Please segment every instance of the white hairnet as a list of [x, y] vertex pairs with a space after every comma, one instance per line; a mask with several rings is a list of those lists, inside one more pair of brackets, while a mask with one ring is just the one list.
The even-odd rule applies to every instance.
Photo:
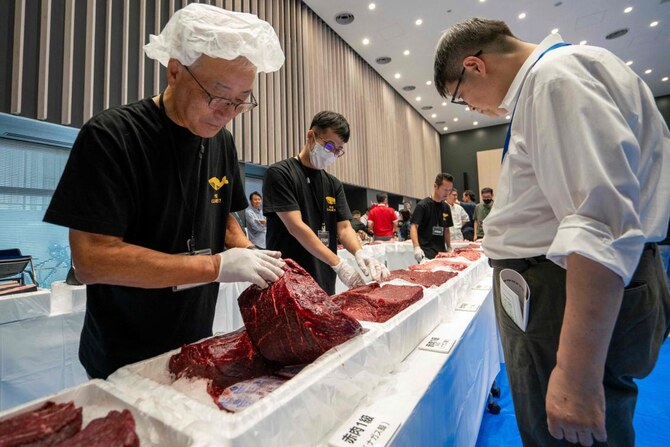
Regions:
[[192, 3], [175, 12], [158, 37], [150, 34], [150, 43], [143, 46], [148, 58], [156, 59], [166, 67], [170, 58], [175, 58], [185, 65], [190, 65], [203, 54], [216, 58], [232, 60], [242, 55], [256, 66], [258, 72], [272, 72], [278, 70], [283, 65], [285, 58], [276, 34], [271, 25], [252, 14], [234, 12], [204, 4]]

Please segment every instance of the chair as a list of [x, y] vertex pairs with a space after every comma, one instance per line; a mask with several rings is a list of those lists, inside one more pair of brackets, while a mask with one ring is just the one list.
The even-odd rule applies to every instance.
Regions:
[[15, 248], [13, 249], [8, 249], [0, 250], [0, 280], [18, 280], [21, 285], [25, 285], [25, 274], [29, 263], [31, 268], [27, 271], [34, 285], [38, 286], [36, 279], [32, 256], [26, 256], [21, 253], [20, 249]]

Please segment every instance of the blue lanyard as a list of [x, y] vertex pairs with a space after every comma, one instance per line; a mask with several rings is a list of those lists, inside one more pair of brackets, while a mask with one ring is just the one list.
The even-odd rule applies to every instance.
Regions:
[[[512, 123], [517, 104], [515, 103], [510, 122], [507, 132], [504, 146], [502, 156], [501, 163], [503, 162], [508, 151], [510, 138], [511, 138], [511, 131]], [[565, 42], [560, 42], [555, 44], [543, 51], [537, 59], [531, 66], [528, 71], [529, 72], [540, 59], [547, 53], [555, 49], [565, 46], [572, 45]], [[517, 100], [518, 103], [518, 97]]]

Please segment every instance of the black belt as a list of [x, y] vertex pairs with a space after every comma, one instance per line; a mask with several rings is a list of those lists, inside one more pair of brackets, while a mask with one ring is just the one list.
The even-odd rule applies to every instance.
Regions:
[[[503, 259], [499, 260], [489, 259], [489, 266], [499, 269], [509, 268], [518, 271], [524, 271], [531, 266], [545, 262], [550, 262], [545, 255], [535, 256], [536, 257], [521, 258]], [[650, 250], [655, 250], [657, 246], [657, 243], [645, 243], [643, 251]]]

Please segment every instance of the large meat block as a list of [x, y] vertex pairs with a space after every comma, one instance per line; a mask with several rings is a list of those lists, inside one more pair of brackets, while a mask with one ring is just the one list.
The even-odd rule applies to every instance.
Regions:
[[395, 279], [400, 279], [420, 285], [424, 287], [438, 286], [446, 282], [457, 275], [457, 272], [439, 271], [433, 271], [435, 272], [427, 271], [395, 270], [391, 272], [390, 280]]
[[112, 409], [105, 417], [94, 419], [81, 431], [74, 436], [56, 445], [55, 447], [139, 447], [140, 443], [139, 439], [135, 431], [135, 421], [130, 411], [124, 410], [120, 412]]
[[50, 446], [79, 432], [82, 425], [82, 409], [75, 407], [73, 402], [58, 404], [50, 401], [32, 411], [24, 413], [0, 422], [0, 447], [29, 446]]
[[193, 377], [210, 379], [216, 387], [225, 388], [237, 382], [264, 375], [270, 373], [270, 368], [254, 347], [245, 329], [241, 328], [235, 332], [210, 338], [201, 342], [183, 346], [180, 352], [171, 357], [169, 363], [169, 370], [177, 380], [184, 377]]
[[310, 363], [331, 348], [340, 344], [362, 332], [362, 328], [356, 320], [344, 314], [307, 272], [291, 259], [286, 259], [285, 274], [277, 281], [264, 290], [252, 285], [242, 293], [238, 299], [240, 310], [249, 336], [262, 355], [268, 360], [286, 365]]
[[408, 268], [413, 271], [432, 271], [439, 267], [447, 267], [454, 270], [461, 271], [466, 269], [470, 265], [449, 259], [441, 258], [437, 258], [421, 264], [417, 264], [411, 265]]
[[366, 286], [347, 291], [333, 297], [333, 301], [339, 305], [344, 313], [358, 320], [383, 323], [423, 297], [423, 288], [419, 286], [400, 286], [387, 284], [381, 287], [374, 287]]

